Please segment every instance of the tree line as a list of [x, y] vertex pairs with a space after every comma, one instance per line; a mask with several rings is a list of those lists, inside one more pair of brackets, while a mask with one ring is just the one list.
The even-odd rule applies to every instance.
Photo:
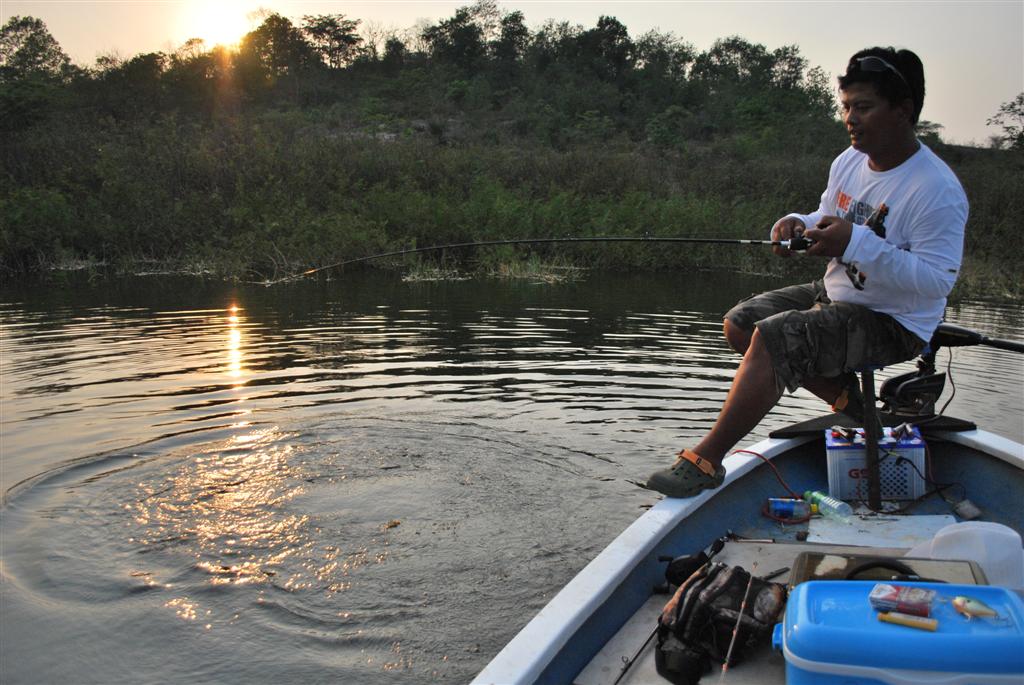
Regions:
[[[666, 143], [673, 137], [703, 138], [775, 120], [830, 118], [835, 108], [831, 88], [821, 68], [811, 69], [794, 45], [772, 50], [737, 37], [722, 39], [704, 53], [672, 34], [653, 31], [636, 38], [614, 17], [601, 17], [593, 29], [554, 20], [530, 31], [521, 12], [502, 13], [493, 0], [481, 0], [405, 37], [395, 35], [365, 37], [358, 32], [361, 22], [341, 15], [307, 15], [298, 23], [272, 12], [233, 49], [190, 40], [171, 53], [151, 52], [124, 59], [106, 55], [89, 68], [75, 67], [39, 19], [14, 17], [3, 27], [0, 85], [4, 129], [23, 130], [69, 108], [82, 116], [132, 118], [170, 112], [201, 116], [232, 115], [246, 108], [277, 106], [315, 107], [339, 103], [380, 109], [380, 115], [503, 113], [521, 129], [542, 122], [545, 136], [556, 141], [565, 128], [597, 129], [597, 133], [622, 132], [637, 140], [653, 136]], [[552, 122], [524, 121], [524, 110], [541, 110]]]

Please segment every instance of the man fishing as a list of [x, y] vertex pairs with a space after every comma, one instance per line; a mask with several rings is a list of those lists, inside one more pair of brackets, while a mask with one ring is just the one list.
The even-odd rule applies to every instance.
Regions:
[[[912, 51], [877, 47], [855, 53], [838, 80], [843, 119], [850, 136], [850, 146], [834, 160], [819, 208], [810, 215], [790, 214], [777, 221], [770, 232], [773, 241], [802, 236], [811, 242], [806, 254], [830, 259], [823, 280], [764, 293], [740, 302], [725, 315], [724, 334], [731, 347], [744, 356], [713, 429], [695, 446], [681, 451], [675, 464], [651, 475], [646, 486], [671, 497], [690, 497], [724, 483], [723, 457], [774, 407], [784, 392], [803, 387], [861, 423], [864, 407], [853, 370], [869, 365], [887, 365], [911, 359], [922, 350], [943, 317], [946, 299], [956, 280], [961, 261], [968, 204], [962, 186], [949, 168], [914, 134], [925, 96], [923, 65]], [[788, 247], [772, 247], [777, 254], [788, 258], [793, 252]]]

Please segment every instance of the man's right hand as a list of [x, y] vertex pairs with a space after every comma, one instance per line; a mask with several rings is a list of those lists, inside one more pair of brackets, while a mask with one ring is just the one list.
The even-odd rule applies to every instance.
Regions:
[[[771, 231], [771, 241], [789, 240], [802, 234], [806, 227], [800, 219], [793, 217], [785, 217], [776, 222]], [[777, 255], [785, 257], [792, 257], [793, 251], [783, 246], [776, 245], [772, 247], [773, 252]]]

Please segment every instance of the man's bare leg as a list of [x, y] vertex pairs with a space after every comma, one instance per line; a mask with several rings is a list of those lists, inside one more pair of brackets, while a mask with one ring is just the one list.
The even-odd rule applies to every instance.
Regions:
[[[706, 489], [719, 487], [726, 476], [722, 462], [727, 453], [757, 425], [778, 401], [782, 393], [777, 388], [776, 376], [771, 355], [757, 330], [748, 336], [727, 322], [726, 335], [734, 349], [743, 350], [743, 357], [721, 410], [712, 428], [694, 449], [681, 452], [674, 466], [652, 473], [645, 486], [670, 497], [692, 497]], [[835, 398], [839, 391], [834, 389], [830, 395]]]
[[[819, 377], [804, 378], [804, 380], [800, 385], [830, 405], [834, 405], [843, 390], [843, 386], [840, 377], [831, 378]], [[723, 325], [724, 336], [732, 348], [741, 355], [745, 355], [751, 343], [752, 334], [736, 326], [726, 319]]]
[[775, 405], [781, 396], [776, 387], [775, 374], [770, 354], [761, 339], [759, 333], [755, 331], [750, 341], [719, 416], [710, 432], [694, 449], [698, 455], [718, 466], [730, 450], [754, 428]]

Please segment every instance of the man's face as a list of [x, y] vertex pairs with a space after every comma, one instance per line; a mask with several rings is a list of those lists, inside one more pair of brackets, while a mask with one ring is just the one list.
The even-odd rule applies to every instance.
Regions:
[[906, 106], [893, 105], [878, 93], [874, 85], [870, 83], [853, 83], [840, 92], [840, 100], [843, 113], [843, 119], [849, 133], [852, 147], [870, 156], [882, 154], [899, 140], [906, 132], [906, 128], [910, 123]]

